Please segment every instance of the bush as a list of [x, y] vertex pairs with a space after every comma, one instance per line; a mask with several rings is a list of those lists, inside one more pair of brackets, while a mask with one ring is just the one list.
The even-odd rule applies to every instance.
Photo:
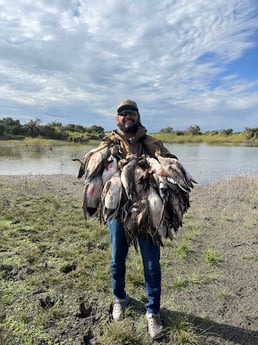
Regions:
[[248, 139], [258, 139], [258, 127], [256, 128], [245, 128], [244, 133], [245, 137]]

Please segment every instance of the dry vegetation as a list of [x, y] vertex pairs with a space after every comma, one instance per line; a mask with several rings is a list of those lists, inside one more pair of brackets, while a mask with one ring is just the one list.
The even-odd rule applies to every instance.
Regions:
[[[110, 248], [108, 231], [94, 220], [85, 223], [80, 206], [82, 182], [71, 176], [0, 176], [0, 183], [0, 263], [1, 285], [0, 344], [5, 345], [50, 345], [54, 344], [73, 345], [88, 344], [123, 345], [128, 344], [147, 345], [152, 343], [147, 334], [144, 317], [146, 300], [144, 291], [142, 266], [139, 255], [132, 249], [128, 257], [127, 290], [133, 299], [126, 313], [126, 321], [118, 324], [111, 322], [110, 311], [112, 299], [109, 269]], [[240, 177], [210, 185], [196, 187], [191, 194], [191, 207], [184, 220], [184, 225], [173, 242], [167, 241], [162, 251], [163, 285], [161, 316], [167, 333], [161, 343], [167, 344], [230, 345], [254, 345], [258, 343], [257, 251], [258, 237], [257, 231], [258, 177]]]

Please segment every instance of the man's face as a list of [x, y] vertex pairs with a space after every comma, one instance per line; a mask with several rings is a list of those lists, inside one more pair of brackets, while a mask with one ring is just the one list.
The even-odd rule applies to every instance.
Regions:
[[125, 110], [120, 111], [117, 116], [117, 125], [120, 129], [122, 131], [125, 133], [135, 133], [137, 129], [139, 126], [139, 114], [137, 110], [127, 109], [123, 109]]

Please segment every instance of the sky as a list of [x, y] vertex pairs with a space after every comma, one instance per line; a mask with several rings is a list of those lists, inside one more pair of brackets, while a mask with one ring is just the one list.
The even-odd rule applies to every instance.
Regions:
[[128, 98], [135, 100], [139, 108], [142, 122], [149, 132], [157, 132], [170, 126], [175, 130], [184, 130], [192, 126], [199, 126], [202, 132], [230, 128], [236, 131], [258, 127], [258, 0], [70, 0], [15, 0], [10, 1], [0, 0], [0, 118], [10, 117], [23, 123], [37, 119], [43, 124], [58, 122], [65, 124], [77, 124], [87, 127], [94, 125], [102, 126], [106, 131], [116, 128], [116, 109], [121, 100]]

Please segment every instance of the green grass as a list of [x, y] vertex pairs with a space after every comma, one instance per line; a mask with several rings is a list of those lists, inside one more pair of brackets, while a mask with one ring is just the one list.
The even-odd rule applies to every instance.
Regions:
[[230, 293], [227, 289], [223, 288], [219, 293], [219, 297], [224, 300], [227, 300], [231, 298], [231, 294]]
[[155, 137], [160, 140], [166, 143], [196, 143], [219, 144], [233, 144], [231, 145], [243, 144], [243, 143], [256, 146], [258, 145], [258, 140], [253, 138], [248, 140], [243, 133], [234, 133], [230, 135], [217, 134], [215, 135], [208, 134], [194, 135], [177, 135], [174, 133], [150, 133]]
[[195, 261], [197, 257], [198, 254], [196, 252], [193, 248], [193, 242], [192, 244], [193, 239], [197, 236], [199, 236], [199, 232], [193, 233], [192, 231], [191, 233], [187, 232], [185, 236], [181, 239], [178, 241], [174, 241], [176, 242], [175, 247], [176, 256], [180, 259], [182, 260]]
[[[258, 139], [253, 138], [247, 139], [244, 133], [233, 133], [229, 135], [219, 134], [213, 134], [207, 133], [195, 135], [187, 134], [182, 135], [178, 135], [175, 133], [165, 133], [159, 132], [157, 133], [150, 133], [151, 135], [165, 143], [196, 143], [219, 144], [228, 144], [235, 145], [244, 144], [248, 145], [257, 146], [258, 144]], [[83, 145], [79, 143], [74, 143], [62, 140], [26, 137], [25, 139], [21, 140], [17, 140], [13, 139], [4, 141], [2, 141], [2, 149], [0, 149], [0, 153], [7, 153], [7, 149], [10, 145], [14, 145], [19, 146], [25, 145], [36, 152], [41, 152], [49, 149], [52, 150], [53, 146], [66, 145]], [[99, 145], [99, 140], [92, 139], [91, 133], [67, 132], [67, 134], [73, 137], [83, 138], [88, 140], [88, 145]], [[106, 132], [106, 136], [110, 136], [112, 132]]]
[[173, 289], [178, 290], [180, 290], [188, 286], [188, 280], [187, 280], [180, 276], [176, 276], [174, 279], [174, 280], [172, 285]]
[[[144, 317], [146, 300], [143, 270], [140, 253], [136, 253], [134, 248], [130, 248], [127, 263], [126, 289], [132, 300], [126, 312], [126, 321], [118, 324], [112, 323], [110, 313], [112, 301], [111, 280], [109, 267], [111, 251], [109, 233], [106, 226], [101, 226], [97, 220], [84, 220], [80, 204], [80, 192], [63, 193], [63, 185], [51, 187], [40, 179], [29, 177], [20, 180], [19, 189], [14, 183], [0, 182], [0, 296], [1, 311], [0, 322], [0, 345], [66, 345], [89, 344], [91, 340], [97, 344], [126, 344], [149, 345], [154, 344], [147, 333], [146, 321]], [[208, 226], [205, 219], [190, 208], [188, 215], [184, 220], [184, 226], [173, 241], [165, 240], [165, 246], [161, 250], [162, 280], [162, 300], [161, 315], [166, 332], [165, 343], [176, 345], [205, 343], [198, 338], [205, 337], [205, 331], [195, 327], [201, 315], [216, 317], [212, 312], [212, 304], [206, 305], [207, 296], [219, 303], [227, 303], [235, 293], [222, 287], [225, 280], [225, 270], [220, 246], [204, 243], [207, 235], [211, 241], [216, 227], [212, 223]], [[243, 262], [252, 263], [258, 260], [254, 253], [247, 254], [241, 256]], [[218, 218], [226, 227], [232, 224], [223, 217]], [[254, 229], [255, 219], [250, 216], [250, 229]], [[229, 257], [225, 255], [225, 262], [229, 262]], [[192, 313], [197, 313], [194, 321]]]
[[[64, 198], [46, 190], [41, 193], [30, 192], [30, 182], [26, 180], [19, 193], [14, 193], [11, 187], [1, 184], [0, 189], [6, 192], [0, 202], [0, 223], [1, 227], [0, 236], [1, 250], [0, 254], [1, 264], [1, 303], [4, 314], [1, 320], [0, 333], [1, 345], [14, 345], [55, 344], [53, 330], [59, 335], [73, 328], [70, 321], [80, 312], [79, 304], [85, 305], [85, 309], [94, 310], [94, 315], [99, 315], [97, 309], [101, 310], [99, 318], [90, 327], [89, 333], [93, 332], [100, 344], [133, 344], [146, 345], [152, 343], [146, 331], [146, 323], [143, 310], [146, 300], [143, 269], [140, 255], [135, 253], [134, 247], [129, 250], [127, 269], [127, 292], [139, 301], [139, 305], [128, 309], [127, 316], [138, 319], [137, 324], [126, 323], [117, 325], [109, 322], [109, 315], [107, 311], [112, 300], [109, 266], [111, 250], [108, 230], [106, 226], [102, 226], [95, 220], [84, 221], [78, 198]], [[176, 344], [183, 344], [190, 334], [185, 326], [181, 331], [177, 331]], [[188, 239], [177, 248], [177, 252], [187, 253], [188, 248], [186, 244], [192, 242]], [[179, 278], [174, 279], [174, 290], [181, 288]], [[182, 281], [181, 285], [188, 284], [190, 280]], [[8, 207], [4, 206], [8, 199]], [[71, 344], [77, 343], [72, 339]], [[193, 231], [190, 225], [189, 232]]]
[[100, 338], [100, 344], [107, 345], [125, 345], [123, 344], [134, 345], [143, 344], [142, 339], [142, 338], [139, 334], [134, 331], [133, 327], [129, 322], [128, 324], [128, 320], [125, 320], [125, 321], [117, 323], [110, 323], [106, 325], [102, 335]]
[[[1, 227], [0, 236], [1, 250], [0, 254], [1, 268], [1, 304], [6, 313], [4, 323], [1, 327], [1, 337], [3, 341], [7, 336], [8, 344], [35, 344], [42, 339], [47, 343], [52, 344], [50, 340], [47, 342], [47, 337], [41, 328], [55, 320], [62, 320], [66, 315], [61, 300], [72, 291], [78, 291], [83, 295], [86, 290], [98, 293], [110, 287], [109, 266], [109, 238], [107, 229], [99, 225], [97, 221], [90, 221], [86, 223], [82, 216], [82, 211], [74, 201], [68, 201], [53, 195], [32, 196], [27, 194], [25, 189], [24, 194], [10, 197], [8, 207], [1, 207], [1, 216], [0, 221]], [[56, 302], [50, 310], [42, 310], [39, 301], [48, 296]], [[16, 340], [12, 342], [9, 338], [10, 333]]]
[[181, 317], [177, 317], [176, 319], [171, 322], [171, 321], [168, 322], [166, 330], [170, 340], [168, 344], [183, 344], [194, 345], [198, 345], [199, 343], [198, 331], [196, 327], [191, 324], [186, 318]]
[[209, 264], [210, 265], [220, 265], [222, 263], [222, 259], [219, 254], [215, 249], [211, 248], [208, 248], [204, 251], [203, 256], [204, 254], [204, 259], [205, 263]]

